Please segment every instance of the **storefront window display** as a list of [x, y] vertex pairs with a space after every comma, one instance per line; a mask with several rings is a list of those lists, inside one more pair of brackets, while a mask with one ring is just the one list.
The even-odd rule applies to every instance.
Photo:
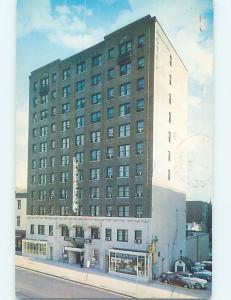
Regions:
[[32, 241], [24, 241], [24, 249], [25, 249], [27, 254], [31, 254], [41, 256], [46, 256], [47, 254], [47, 244], [45, 243], [36, 242]]

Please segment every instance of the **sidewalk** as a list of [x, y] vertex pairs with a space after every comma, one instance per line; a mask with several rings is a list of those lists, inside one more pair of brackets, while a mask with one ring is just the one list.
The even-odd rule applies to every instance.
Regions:
[[210, 291], [198, 290], [192, 290], [174, 287], [156, 282], [151, 282], [146, 284], [118, 277], [107, 273], [101, 272], [95, 269], [82, 269], [75, 265], [66, 264], [59, 262], [47, 260], [37, 259], [16, 255], [16, 266], [19, 267], [31, 270], [72, 281], [111, 291], [132, 297], [139, 298], [172, 298], [205, 299], [210, 297]]

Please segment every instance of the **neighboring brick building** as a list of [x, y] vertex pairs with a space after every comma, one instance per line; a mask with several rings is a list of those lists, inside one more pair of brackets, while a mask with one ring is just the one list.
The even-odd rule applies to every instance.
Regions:
[[[85, 262], [93, 257], [98, 261], [100, 268], [122, 274], [137, 275], [138, 269], [131, 266], [141, 257], [143, 269], [139, 276], [141, 280], [149, 280], [151, 273], [151, 255], [146, 251], [154, 236], [158, 237], [155, 262], [158, 266], [158, 273], [169, 268], [172, 262], [185, 252], [185, 162], [180, 146], [186, 135], [187, 119], [187, 70], [154, 16], [147, 16], [106, 36], [102, 42], [62, 61], [57, 60], [32, 72], [30, 78], [28, 169], [28, 218], [27, 239], [24, 246], [24, 253], [58, 260], [67, 252], [69, 263], [79, 262], [80, 256], [84, 254]], [[117, 257], [124, 262], [126, 256], [130, 257], [127, 270], [121, 271]], [[75, 159], [78, 163], [77, 182], [74, 175], [76, 171]]]

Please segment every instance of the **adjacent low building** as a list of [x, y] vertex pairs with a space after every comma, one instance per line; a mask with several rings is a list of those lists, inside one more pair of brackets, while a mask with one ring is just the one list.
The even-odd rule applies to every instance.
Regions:
[[106, 36], [102, 42], [62, 61], [56, 60], [32, 72], [30, 78], [28, 168], [28, 208], [27, 237], [23, 242], [23, 254], [78, 264], [83, 257], [85, 266], [93, 266], [118, 275], [145, 281], [157, 276], [163, 271], [169, 270], [174, 260], [185, 254], [186, 203], [186, 164], [181, 145], [186, 136], [187, 118], [187, 85], [188, 73], [180, 58], [155, 17], [146, 16]]
[[17, 252], [21, 252], [22, 250], [22, 241], [26, 236], [26, 222], [27, 214], [26, 216], [27, 208], [27, 193], [22, 193], [16, 192], [16, 206], [15, 204], [16, 211], [15, 215], [16, 219], [15, 228], [15, 249]]

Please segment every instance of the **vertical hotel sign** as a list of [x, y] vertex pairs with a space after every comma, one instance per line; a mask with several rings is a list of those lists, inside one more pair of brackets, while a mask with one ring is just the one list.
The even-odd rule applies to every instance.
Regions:
[[73, 201], [72, 208], [73, 212], [77, 215], [79, 215], [79, 202], [77, 190], [78, 188], [78, 183], [77, 179], [78, 175], [78, 160], [77, 162], [76, 157], [73, 157]]

